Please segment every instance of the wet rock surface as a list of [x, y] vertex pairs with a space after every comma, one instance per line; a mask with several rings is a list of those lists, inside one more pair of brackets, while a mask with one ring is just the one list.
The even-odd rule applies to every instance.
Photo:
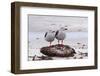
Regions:
[[58, 44], [56, 45], [55, 45], [43, 47], [40, 49], [40, 52], [45, 55], [51, 57], [71, 57], [75, 55], [73, 54], [76, 54], [75, 50], [71, 47], [68, 45], [64, 45]]

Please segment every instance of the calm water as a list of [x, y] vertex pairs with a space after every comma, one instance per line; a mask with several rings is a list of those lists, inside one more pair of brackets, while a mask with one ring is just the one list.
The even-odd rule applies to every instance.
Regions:
[[[44, 37], [45, 33], [43, 32], [44, 33], [37, 32], [31, 33], [33, 32], [29, 32], [29, 50], [28, 48], [29, 52], [28, 56], [35, 56], [33, 55], [41, 56], [42, 54], [40, 52], [40, 48], [46, 46], [47, 46], [50, 44], [46, 41], [45, 41]], [[70, 45], [72, 47], [77, 51], [82, 51], [82, 49], [79, 49], [81, 46], [80, 44], [80, 46], [76, 44], [79, 43], [87, 45], [88, 41], [88, 33], [86, 32], [67, 32], [66, 35], [66, 39], [64, 41], [65, 46], [66, 45]], [[55, 39], [52, 44], [52, 45], [57, 44], [57, 40]], [[86, 45], [86, 49], [83, 49], [86, 53], [87, 51], [87, 47]], [[31, 59], [30, 57], [29, 59]]]
[[[67, 32], [66, 35], [67, 40], [68, 39], [73, 39], [71, 40], [76, 39], [81, 39], [88, 38], [88, 33], [86, 32]], [[44, 33], [38, 32], [29, 32], [29, 41], [31, 41], [39, 39], [44, 39], [44, 37], [45, 33], [43, 32]]]

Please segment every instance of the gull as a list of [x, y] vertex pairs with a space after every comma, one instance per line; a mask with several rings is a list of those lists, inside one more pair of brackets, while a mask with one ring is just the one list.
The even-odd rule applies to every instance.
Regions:
[[66, 30], [68, 29], [63, 27], [61, 28], [60, 29], [56, 31], [55, 37], [58, 41], [58, 45], [59, 43], [60, 40], [62, 45], [63, 45], [63, 41], [66, 37], [65, 29]]
[[54, 42], [55, 36], [55, 31], [50, 30], [44, 34], [46, 35], [44, 36], [46, 41], [49, 42], [50, 42], [50, 47], [53, 40]]

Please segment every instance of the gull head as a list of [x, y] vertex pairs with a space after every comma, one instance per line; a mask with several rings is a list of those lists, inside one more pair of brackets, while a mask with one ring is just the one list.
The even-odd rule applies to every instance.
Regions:
[[60, 29], [61, 31], [65, 31], [69, 29], [65, 27], [61, 27]]

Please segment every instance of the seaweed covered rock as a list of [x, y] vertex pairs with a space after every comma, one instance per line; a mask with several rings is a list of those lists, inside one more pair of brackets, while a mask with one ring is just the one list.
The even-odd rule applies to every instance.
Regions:
[[76, 53], [75, 50], [68, 45], [64, 45], [59, 44], [50, 46], [44, 47], [43, 46], [40, 50], [41, 53], [45, 55], [55, 57], [55, 56], [58, 57], [68, 57], [72, 56]]

